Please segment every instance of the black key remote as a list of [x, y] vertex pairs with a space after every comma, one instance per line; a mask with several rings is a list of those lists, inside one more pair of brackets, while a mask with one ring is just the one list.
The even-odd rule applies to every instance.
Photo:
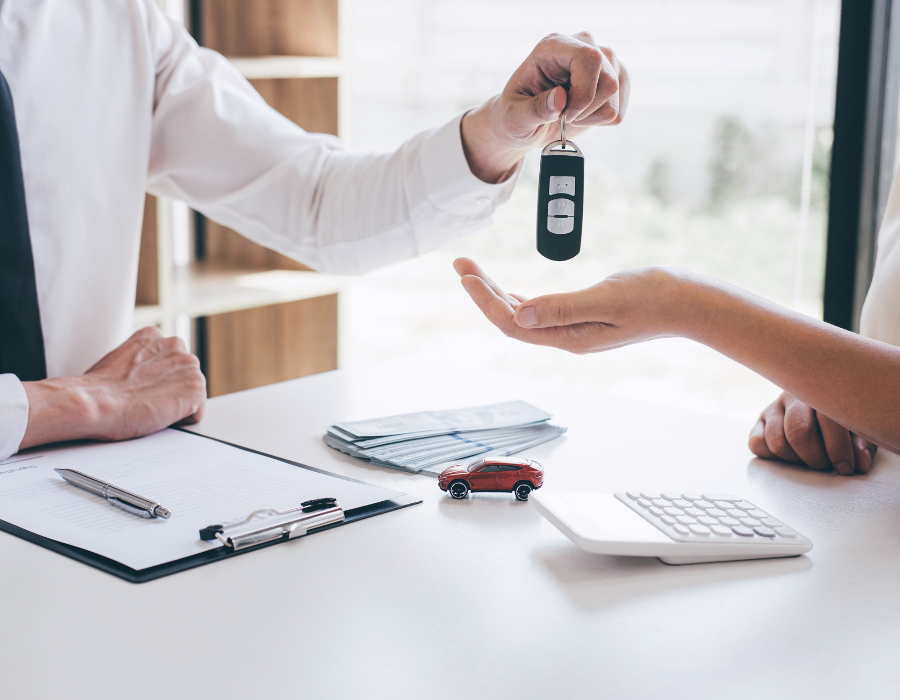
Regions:
[[575, 257], [580, 251], [582, 227], [584, 171], [584, 159], [582, 151], [571, 141], [560, 140], [551, 143], [543, 149], [541, 157], [537, 219], [537, 248], [539, 253], [550, 260], [564, 261]]

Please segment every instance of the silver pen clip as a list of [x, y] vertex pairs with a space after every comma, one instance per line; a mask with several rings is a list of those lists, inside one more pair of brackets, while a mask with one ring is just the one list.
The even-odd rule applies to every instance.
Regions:
[[305, 535], [309, 530], [344, 521], [344, 511], [335, 499], [319, 499], [304, 503], [300, 507], [284, 511], [268, 508], [255, 511], [243, 519], [220, 525], [212, 525], [200, 530], [200, 538], [204, 540], [216, 539], [226, 547], [235, 551], [252, 546], [279, 539], [292, 539]]
[[148, 509], [137, 507], [113, 496], [108, 495], [107, 498], [109, 504], [137, 516], [149, 519], [154, 517]]

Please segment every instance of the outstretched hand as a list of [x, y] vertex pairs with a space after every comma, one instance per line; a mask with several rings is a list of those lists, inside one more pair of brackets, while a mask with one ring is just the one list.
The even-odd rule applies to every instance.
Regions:
[[587, 289], [569, 293], [551, 294], [531, 299], [515, 294], [508, 294], [484, 273], [478, 265], [468, 258], [459, 258], [453, 263], [464, 288], [488, 319], [509, 337], [528, 343], [555, 347], [578, 354], [598, 352], [656, 338], [677, 335], [677, 319], [671, 312], [681, 278], [673, 271], [663, 268], [641, 268], [615, 274]]

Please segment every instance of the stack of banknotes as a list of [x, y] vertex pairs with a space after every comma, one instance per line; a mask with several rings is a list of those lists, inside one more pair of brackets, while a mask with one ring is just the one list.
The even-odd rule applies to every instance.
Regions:
[[329, 446], [353, 456], [369, 460], [376, 465], [437, 476], [449, 465], [473, 461], [476, 457], [501, 457], [522, 451], [553, 439], [563, 434], [567, 429], [548, 423], [551, 415], [523, 401], [512, 402], [462, 409], [415, 413], [338, 424], [328, 427], [324, 439]]

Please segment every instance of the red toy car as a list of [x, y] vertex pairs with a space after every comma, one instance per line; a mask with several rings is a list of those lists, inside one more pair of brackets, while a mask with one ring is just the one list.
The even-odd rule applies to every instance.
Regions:
[[493, 491], [513, 492], [519, 501], [526, 501], [530, 492], [541, 487], [543, 483], [543, 471], [541, 465], [534, 460], [505, 458], [497, 459], [486, 459], [482, 458], [467, 465], [455, 465], [446, 469], [440, 474], [439, 483], [441, 490], [448, 491], [453, 498], [460, 499], [466, 498], [470, 492]]

